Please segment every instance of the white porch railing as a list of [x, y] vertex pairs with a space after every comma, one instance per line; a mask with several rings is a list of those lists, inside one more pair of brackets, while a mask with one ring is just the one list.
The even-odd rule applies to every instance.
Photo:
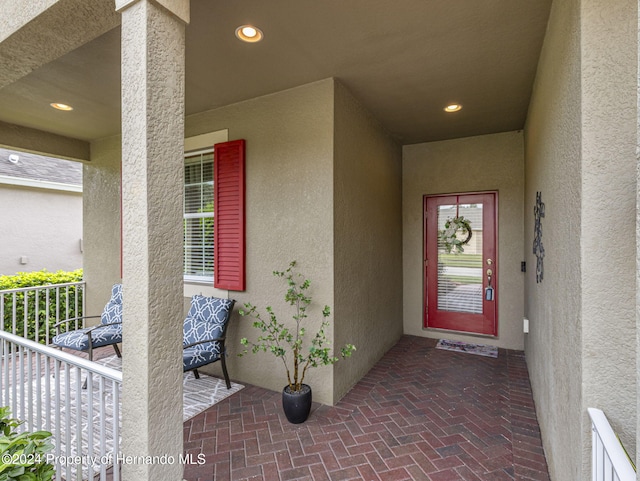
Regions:
[[[0, 291], [0, 319], [3, 323], [0, 329], [37, 342], [49, 344], [51, 338], [56, 334], [53, 327], [58, 321], [83, 316], [85, 299], [84, 293], [85, 281], [67, 283], [20, 288]], [[82, 326], [70, 322], [69, 329], [76, 329]]]
[[592, 481], [636, 481], [636, 473], [621, 444], [610, 425], [603, 411], [595, 408], [588, 408], [588, 412], [592, 422]]
[[0, 330], [1, 373], [0, 378], [0, 404], [11, 407], [11, 417], [25, 421], [21, 429], [30, 431], [43, 430], [52, 432], [55, 449], [46, 459], [56, 467], [56, 480], [86, 479], [91, 480], [120, 479], [118, 456], [120, 444], [120, 397], [123, 373], [110, 368]]

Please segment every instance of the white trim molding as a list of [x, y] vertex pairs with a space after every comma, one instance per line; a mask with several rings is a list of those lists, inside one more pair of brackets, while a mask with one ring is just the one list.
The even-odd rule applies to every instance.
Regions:
[[18, 186], [63, 191], [83, 193], [83, 185], [69, 184], [47, 181], [0, 175], [0, 184], [14, 185]]

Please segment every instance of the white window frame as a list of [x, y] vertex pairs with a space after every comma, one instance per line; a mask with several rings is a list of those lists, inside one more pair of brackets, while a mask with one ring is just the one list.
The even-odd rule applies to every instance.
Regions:
[[[214, 279], [213, 275], [209, 276], [189, 274], [184, 274], [184, 282], [196, 282], [213, 283]], [[203, 156], [201, 155], [213, 154], [213, 146], [210, 148], [187, 152], [184, 153], [185, 160], [185, 164], [188, 157]], [[191, 214], [183, 213], [183, 219], [206, 218], [215, 218], [215, 207], [214, 212], [197, 214]], [[206, 246], [206, 241], [213, 242], [213, 238], [209, 239], [202, 239]], [[212, 162], [216, 162], [214, 158]], [[186, 182], [184, 186], [186, 189]], [[213, 243], [211, 246], [213, 250]]]
[[[208, 150], [209, 152], [216, 143], [228, 142], [228, 130], [227, 129], [207, 133], [191, 137], [185, 138], [184, 151], [184, 157]], [[228, 297], [228, 292], [224, 290], [213, 288], [213, 277], [191, 276], [184, 276], [184, 293], [185, 297], [190, 297], [195, 294], [199, 294], [220, 297], [224, 298]]]

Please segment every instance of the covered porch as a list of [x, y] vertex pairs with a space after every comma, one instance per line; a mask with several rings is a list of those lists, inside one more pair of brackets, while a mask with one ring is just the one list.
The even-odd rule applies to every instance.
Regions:
[[[484, 368], [500, 378], [502, 415], [511, 411], [509, 362], [524, 350], [551, 478], [557, 481], [590, 477], [591, 427], [587, 407], [603, 408], [632, 456], [638, 449], [637, 383], [638, 296], [637, 172], [638, 4], [631, 0], [547, 0], [450, 3], [436, 0], [321, 2], [242, 0], [235, 2], [172, 0], [0, 0], [0, 8], [10, 21], [0, 23], [0, 145], [74, 160], [84, 163], [84, 266], [88, 312], [99, 312], [113, 283], [124, 284], [123, 450], [128, 454], [177, 456], [183, 452], [180, 410], [180, 324], [190, 297], [199, 293], [279, 308], [269, 274], [296, 259], [314, 283], [314, 298], [332, 307], [334, 321], [327, 333], [333, 344], [355, 343], [358, 354], [343, 364], [315, 371], [309, 378], [317, 400], [326, 405], [316, 414], [326, 422], [311, 434], [332, 437], [330, 426], [345, 426], [354, 439], [354, 466], [321, 463], [326, 472], [357, 467], [377, 446], [359, 437], [360, 413], [344, 404], [364, 389], [384, 411], [399, 401], [378, 390], [399, 381], [393, 368], [386, 371], [391, 380], [370, 381], [398, 345], [446, 336], [425, 323], [425, 196], [490, 192], [497, 195], [495, 276], [497, 328], [481, 340], [505, 350], [506, 374], [487, 368], [490, 362], [472, 357], [469, 391], [483, 394]], [[183, 272], [185, 155], [211, 155], [214, 142], [246, 141], [245, 235], [241, 244], [243, 283], [230, 287], [214, 286], [212, 272], [196, 278]], [[242, 395], [241, 410], [259, 401], [249, 393], [265, 394], [283, 385], [277, 366], [271, 358], [236, 358], [239, 342], [252, 327], [236, 315], [228, 334], [231, 377], [256, 387]], [[419, 429], [449, 437], [447, 422], [435, 429], [429, 416], [439, 401], [474, 414], [467, 401], [443, 400], [456, 392], [434, 382], [441, 399], [424, 392], [428, 406], [416, 404]], [[475, 439], [432, 447], [439, 456], [421, 461], [446, 473], [446, 458], [456, 464], [446, 476], [463, 476], [462, 460]], [[130, 479], [177, 480], [183, 474], [179, 466], [126, 466]], [[264, 42], [245, 45], [232, 34], [237, 26], [252, 22], [264, 29]], [[397, 439], [377, 434], [394, 456], [399, 436], [416, 448], [415, 433], [391, 433], [381, 418], [379, 425]], [[225, 442], [226, 431], [201, 429], [190, 425], [195, 437]], [[471, 455], [488, 472], [493, 467], [515, 477], [517, 463], [494, 466]], [[284, 476], [309, 476], [291, 461], [290, 468], [273, 456]], [[290, 459], [316, 455], [296, 450], [295, 438], [284, 438]], [[455, 340], [478, 341], [478, 333], [448, 331]], [[247, 468], [227, 450], [229, 473]], [[409, 377], [419, 377], [411, 355], [405, 355]], [[256, 425], [245, 434], [249, 440], [267, 432]], [[70, 103], [73, 111], [54, 111], [49, 104]], [[427, 360], [446, 355], [420, 346]], [[442, 109], [452, 103], [464, 105], [454, 114]], [[544, 276], [536, 276], [534, 266], [544, 260]], [[418, 396], [409, 380], [404, 397]], [[373, 469], [402, 469], [386, 462]], [[547, 217], [533, 219], [544, 203]], [[545, 249], [531, 252], [535, 239]]]
[[[334, 407], [315, 403], [309, 420], [301, 425], [290, 425], [281, 410], [281, 393], [253, 385], [235, 386], [228, 392], [222, 379], [185, 377], [184, 415], [184, 453], [179, 462], [184, 480], [326, 480], [345, 479], [388, 480], [549, 480], [549, 476], [523, 351], [500, 349], [496, 358], [438, 350], [435, 339], [404, 335]], [[121, 363], [108, 346], [94, 350], [95, 363], [87, 363], [85, 354], [74, 351], [61, 352], [14, 336], [24, 332], [15, 318], [8, 325], [18, 326], [13, 335], [0, 331], [2, 353], [0, 395], [15, 414], [26, 420], [31, 429], [47, 429], [54, 432], [55, 458], [69, 460], [69, 464], [55, 465], [62, 479], [77, 472], [106, 479], [122, 479], [121, 470], [127, 463], [119, 450]], [[0, 297], [0, 303], [11, 306], [5, 314], [15, 312], [14, 305], [26, 307], [40, 301], [59, 313], [58, 300], [65, 299], [65, 306], [78, 308], [77, 297], [65, 286], [46, 286], [40, 296], [35, 291], [17, 300], [15, 291]], [[203, 411], [203, 398], [213, 382], [220, 395], [230, 396]], [[105, 375], [114, 380], [113, 388], [108, 388]], [[115, 473], [112, 459], [119, 459]]]
[[308, 421], [301, 425], [289, 424], [280, 409], [280, 393], [251, 385], [184, 424], [184, 453], [206, 455], [206, 465], [186, 465], [184, 475], [186, 481], [231, 480], [306, 480], [310, 481], [347, 480], [383, 481], [392, 480], [467, 481], [548, 481], [549, 477], [523, 352], [500, 349], [497, 359], [435, 349], [436, 340], [404, 335], [336, 406], [316, 405]]

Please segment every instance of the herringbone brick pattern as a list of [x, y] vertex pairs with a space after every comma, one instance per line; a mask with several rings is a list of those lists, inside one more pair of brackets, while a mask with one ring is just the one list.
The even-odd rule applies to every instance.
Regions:
[[319, 481], [364, 480], [368, 481], [425, 480], [435, 481], [490, 480], [548, 481], [549, 477], [531, 394], [523, 352], [500, 350], [498, 359], [436, 350], [434, 340], [405, 335], [335, 407], [315, 405], [310, 418], [302, 425], [290, 425], [282, 413], [279, 393], [250, 386], [197, 416], [184, 425], [185, 452], [194, 455], [205, 454], [207, 463], [186, 465], [184, 476], [187, 481], [232, 481], [249, 480], [280, 481], [300, 480]]

